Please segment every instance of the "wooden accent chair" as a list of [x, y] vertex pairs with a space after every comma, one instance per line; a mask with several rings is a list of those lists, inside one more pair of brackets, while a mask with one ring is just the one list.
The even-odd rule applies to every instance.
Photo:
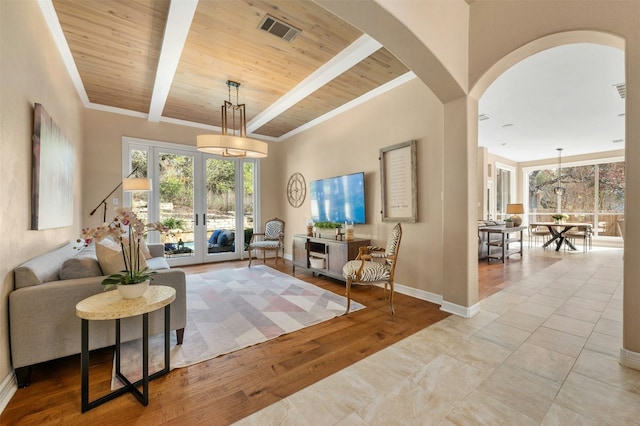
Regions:
[[346, 263], [343, 268], [343, 275], [346, 280], [346, 288], [347, 306], [345, 314], [349, 314], [351, 297], [351, 288], [352, 284], [365, 284], [369, 285], [377, 283], [384, 283], [384, 290], [385, 300], [387, 297], [387, 285], [390, 288], [389, 299], [391, 314], [394, 315], [393, 299], [394, 293], [394, 275], [402, 234], [401, 224], [399, 223], [394, 226], [391, 236], [387, 243], [386, 248], [372, 246], [360, 247], [358, 255], [356, 259]]
[[284, 264], [284, 236], [285, 222], [278, 218], [269, 219], [265, 224], [264, 233], [253, 233], [252, 237], [247, 249], [249, 257], [249, 268], [251, 265], [253, 256], [252, 255], [252, 250], [261, 250], [263, 253], [263, 264], [266, 260], [266, 251], [275, 251], [275, 266], [277, 267], [279, 255], [279, 252], [282, 251], [282, 258]]

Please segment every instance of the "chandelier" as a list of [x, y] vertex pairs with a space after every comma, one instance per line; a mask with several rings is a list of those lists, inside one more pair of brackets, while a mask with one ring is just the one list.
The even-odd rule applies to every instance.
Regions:
[[[268, 150], [268, 146], [266, 142], [260, 141], [255, 139], [247, 138], [246, 133], [246, 121], [245, 104], [238, 104], [238, 95], [240, 83], [228, 80], [227, 84], [229, 92], [229, 99], [224, 101], [222, 108], [222, 112], [221, 135], [213, 135], [210, 134], [197, 136], [197, 150], [204, 152], [219, 155], [226, 157], [238, 157], [263, 158], [267, 156]], [[231, 103], [231, 89], [234, 86], [236, 90], [236, 104]]]
[[554, 193], [557, 195], [562, 196], [564, 193], [565, 188], [562, 186], [561, 179], [562, 168], [561, 155], [563, 148], [557, 148], [558, 154], [557, 182], [554, 188]]

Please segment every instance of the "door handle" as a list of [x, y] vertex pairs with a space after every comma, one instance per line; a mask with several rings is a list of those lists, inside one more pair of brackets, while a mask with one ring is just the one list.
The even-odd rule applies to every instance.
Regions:
[[195, 226], [198, 226], [198, 214], [195, 214]]
[[203, 218], [203, 226], [205, 226], [206, 228], [207, 222], [206, 217], [206, 213], [204, 213], [202, 214]]

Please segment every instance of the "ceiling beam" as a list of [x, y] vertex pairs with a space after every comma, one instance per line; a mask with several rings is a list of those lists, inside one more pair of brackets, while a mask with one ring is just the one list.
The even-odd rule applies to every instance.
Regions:
[[179, 62], [193, 19], [198, 4], [198, 0], [172, 0], [170, 6], [167, 18], [161, 51], [156, 71], [156, 76], [149, 109], [148, 120], [154, 122], [159, 122], [162, 114]]
[[364, 34], [337, 55], [323, 65], [288, 92], [260, 113], [247, 123], [247, 132], [252, 133], [300, 101], [332, 80], [357, 64], [381, 48], [381, 44], [369, 36]]
[[38, 4], [41, 10], [66, 68], [80, 98], [84, 106], [88, 107], [90, 103], [88, 96], [71, 52], [52, 2], [52, 0], [38, 0]]
[[404, 74], [366, 93], [315, 119], [304, 124], [277, 138], [276, 141], [283, 141], [293, 136], [345, 112], [365, 102], [416, 78], [416, 76], [413, 72], [409, 71]]

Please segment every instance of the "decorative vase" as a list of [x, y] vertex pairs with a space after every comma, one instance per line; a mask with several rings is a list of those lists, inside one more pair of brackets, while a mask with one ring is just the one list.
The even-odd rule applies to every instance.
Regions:
[[354, 225], [353, 221], [345, 221], [345, 240], [349, 241], [354, 239]]
[[118, 291], [120, 295], [123, 299], [134, 299], [140, 297], [142, 297], [147, 290], [151, 281], [147, 280], [140, 283], [135, 284], [123, 285], [121, 284], [117, 286]]

